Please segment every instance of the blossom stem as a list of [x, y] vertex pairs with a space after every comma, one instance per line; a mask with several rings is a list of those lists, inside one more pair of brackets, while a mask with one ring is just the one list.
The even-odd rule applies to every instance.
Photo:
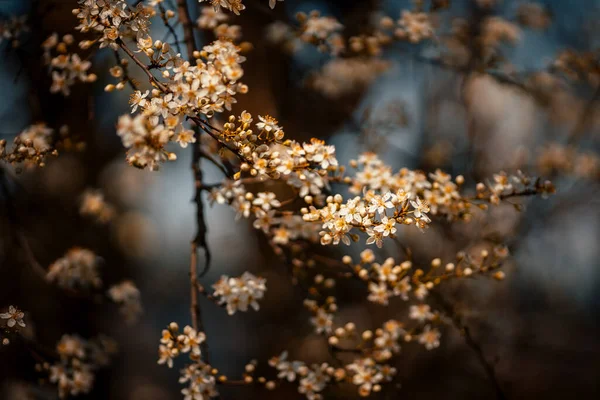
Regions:
[[[231, 169], [230, 170], [226, 164], [222, 164], [218, 162], [216, 158], [211, 154], [203, 150], [201, 150], [201, 156], [206, 159], [210, 162], [222, 172], [227, 178], [232, 179], [234, 174], [234, 173]], [[206, 185], [203, 185], [203, 188], [206, 188]]]
[[146, 65], [132, 52], [122, 40], [120, 37], [116, 42], [119, 46], [138, 66], [145, 72], [148, 77], [150, 82], [160, 90], [164, 92], [168, 92], [168, 88], [163, 84], [159, 81], [156, 78], [150, 71]]
[[161, 18], [165, 26], [173, 37], [175, 46], [179, 54], [180, 53], [181, 55], [181, 49], [180, 42], [178, 38], [177, 34], [173, 27], [169, 22], [166, 14], [166, 10], [163, 5], [159, 3], [159, 7]]
[[221, 145], [226, 148], [238, 157], [242, 161], [248, 161], [234, 148], [230, 147], [227, 143], [222, 140], [213, 132], [210, 130], [214, 130], [220, 133], [218, 129], [212, 126], [205, 120], [201, 118], [197, 117], [190, 117], [191, 120], [195, 122], [197, 126], [218, 142]]
[[219, 302], [219, 298], [216, 297], [208, 292], [204, 286], [200, 282], [196, 282], [196, 288], [198, 292], [198, 293], [202, 294], [205, 298], [213, 302], [220, 307], [224, 307], [226, 305], [224, 304], [220, 304]]
[[116, 59], [117, 66], [121, 66], [123, 70], [123, 80], [125, 80], [131, 87], [133, 91], [138, 90], [138, 87], [136, 83], [133, 79], [129, 74], [129, 71], [127, 65], [122, 65], [122, 60], [119, 54], [118, 50], [114, 50], [114, 54]]

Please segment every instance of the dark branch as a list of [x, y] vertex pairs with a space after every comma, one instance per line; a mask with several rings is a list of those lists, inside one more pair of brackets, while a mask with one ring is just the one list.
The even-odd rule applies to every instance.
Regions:
[[491, 382], [494, 388], [497, 400], [506, 400], [507, 398], [498, 381], [493, 365], [489, 362], [488, 362], [480, 344], [472, 336], [468, 327], [463, 323], [462, 319], [451, 304], [437, 291], [432, 291], [430, 294], [440, 305], [447, 316], [451, 319], [452, 323], [465, 339], [465, 343], [472, 349], [483, 368], [488, 378]]

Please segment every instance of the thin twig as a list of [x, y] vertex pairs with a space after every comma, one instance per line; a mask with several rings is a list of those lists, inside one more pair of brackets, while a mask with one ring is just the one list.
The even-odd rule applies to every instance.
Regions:
[[118, 50], [114, 50], [114, 54], [116, 59], [117, 65], [121, 67], [123, 71], [123, 79], [128, 82], [128, 83], [134, 91], [138, 90], [138, 86], [134, 79], [130, 77], [129, 73], [128, 66], [122, 64], [122, 60], [119, 54]]
[[147, 75], [151, 84], [155, 85], [158, 89], [166, 93], [170, 90], [162, 83], [151, 73], [149, 69], [127, 46], [119, 37], [116, 42], [119, 46]]
[[178, 52], [178, 53], [182, 53], [179, 40], [176, 31], [175, 31], [173, 26], [169, 23], [166, 13], [166, 9], [159, 2], [159, 8], [161, 16], [161, 18], [164, 24], [167, 28], [169, 32], [173, 37], [175, 41], [174, 43]]
[[220, 131], [212, 126], [205, 120], [199, 117], [190, 117], [188, 118], [195, 122], [197, 126], [218, 142], [222, 146], [226, 148], [239, 158], [243, 162], [247, 161], [240, 152], [236, 149], [232, 147], [227, 143], [219, 138], [217, 134], [211, 131], [214, 130], [220, 133]]
[[471, 334], [469, 329], [463, 322], [459, 314], [455, 311], [453, 306], [437, 291], [433, 291], [429, 293], [440, 305], [443, 309], [444, 313], [451, 319], [452, 323], [465, 339], [465, 343], [471, 348], [476, 355], [479, 362], [482, 366], [488, 378], [491, 382], [494, 388], [497, 400], [506, 400], [507, 398], [497, 378], [494, 367], [490, 362], [488, 362], [480, 344], [477, 342]]
[[[216, 167], [227, 177], [231, 179], [232, 179], [234, 174], [233, 170], [230, 169], [228, 165], [223, 164], [219, 163], [215, 157], [211, 154], [201, 149], [201, 156], [206, 159], [210, 162]], [[203, 184], [203, 188], [207, 187]]]
[[226, 305], [225, 303], [221, 304], [219, 298], [209, 293], [206, 289], [201, 283], [197, 282], [196, 285], [198, 293], [202, 295], [207, 299], [214, 303], [220, 307], [224, 307]]
[[28, 263], [32, 268], [32, 269], [42, 280], [46, 280], [46, 270], [40, 265], [32, 251], [26, 236], [23, 232], [18, 220], [18, 213], [7, 184], [8, 175], [4, 169], [0, 168], [0, 195], [4, 200], [9, 225], [13, 229], [16, 241], [23, 251]]
[[204, 216], [204, 207], [202, 199], [203, 183], [203, 173], [200, 166], [201, 154], [200, 143], [198, 142], [193, 144], [192, 148], [193, 152], [192, 163], [191, 167], [194, 175], [194, 187], [195, 191], [194, 200], [196, 204], [196, 215], [197, 231], [193, 241], [197, 250], [198, 246], [204, 250], [205, 258], [205, 265], [200, 277], [204, 276], [208, 271], [210, 267], [211, 257], [211, 253], [207, 241], [207, 227]]

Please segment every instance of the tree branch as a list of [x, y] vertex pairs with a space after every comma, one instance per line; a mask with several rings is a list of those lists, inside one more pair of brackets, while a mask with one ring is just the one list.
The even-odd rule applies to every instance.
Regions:
[[166, 10], [163, 5], [159, 3], [159, 7], [161, 18], [165, 26], [173, 37], [175, 41], [174, 43], [179, 54], [180, 53], [181, 55], [181, 51], [180, 42], [178, 36], [173, 26], [169, 23], [168, 18], [166, 14]]
[[[197, 330], [204, 331], [201, 309], [198, 302], [198, 278], [203, 276], [210, 270], [211, 254], [207, 241], [207, 227], [204, 216], [204, 205], [202, 200], [203, 182], [203, 173], [200, 165], [202, 157], [200, 136], [200, 132], [197, 126], [194, 128], [197, 139], [192, 146], [192, 155], [191, 168], [193, 173], [194, 185], [194, 201], [196, 205], [196, 218], [197, 232], [191, 243], [190, 278], [190, 286], [191, 304], [190, 309], [193, 326]], [[187, 50], [187, 60], [192, 61], [196, 47], [191, 20], [186, 0], [177, 0], [177, 4], [179, 19], [183, 27], [184, 35], [184, 40]], [[204, 250], [205, 260], [204, 270], [199, 274], [197, 268], [197, 256], [198, 246]], [[207, 341], [203, 341], [203, 352], [204, 360], [209, 363], [208, 345]]]
[[149, 79], [150, 83], [157, 87], [160, 90], [164, 92], [169, 92], [168, 88], [164, 84], [157, 80], [147, 67], [127, 46], [120, 37], [116, 42], [119, 46], [138, 66], [145, 72]]
[[188, 7], [187, 6], [187, 0], [177, 0], [177, 5], [178, 9], [179, 19], [182, 24], [184, 35], [184, 40], [188, 54], [187, 56], [188, 60], [192, 60], [194, 51], [197, 49], [193, 32], [193, 27]]

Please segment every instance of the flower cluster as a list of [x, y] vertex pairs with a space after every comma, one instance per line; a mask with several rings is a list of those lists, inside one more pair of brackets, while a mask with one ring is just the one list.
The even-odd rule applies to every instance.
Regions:
[[121, 136], [124, 146], [128, 148], [127, 161], [132, 165], [138, 168], [147, 168], [151, 170], [157, 170], [162, 162], [176, 159], [175, 153], [168, 152], [164, 147], [174, 135], [174, 131], [165, 125], [159, 124], [153, 124], [151, 119], [142, 114], [138, 114], [133, 118], [127, 115], [120, 117], [117, 127], [117, 133]]
[[237, 213], [237, 218], [243, 217], [248, 219], [251, 215], [255, 218], [253, 222], [254, 228], [259, 229], [272, 238], [274, 244], [285, 245], [294, 240], [301, 239], [306, 239], [313, 242], [318, 241], [318, 225], [305, 223], [301, 216], [291, 214], [287, 212], [280, 212], [274, 209], [280, 207], [281, 203], [272, 192], [259, 192], [255, 195], [247, 190], [241, 181], [232, 181], [226, 180], [223, 184], [211, 191], [210, 196], [211, 201], [221, 204], [230, 204]]
[[[284, 132], [273, 117], [259, 117], [257, 136], [250, 128], [253, 118], [249, 113], [243, 112], [238, 120], [232, 116], [215, 138], [226, 145], [241, 159], [240, 172], [235, 175], [235, 181], [227, 180], [211, 192], [211, 199], [219, 203], [231, 204], [240, 216], [249, 217], [252, 213], [256, 218], [254, 226], [269, 234], [275, 244], [286, 244], [293, 238], [314, 238], [314, 224], [321, 224], [320, 244], [348, 243], [358, 240], [356, 230], [368, 234], [367, 243], [381, 247], [385, 238], [394, 237], [399, 225], [415, 225], [422, 229], [431, 221], [428, 214], [445, 216], [449, 219], [470, 219], [473, 208], [482, 208], [481, 201], [495, 204], [508, 197], [531, 193], [553, 193], [552, 183], [532, 180], [520, 173], [510, 178], [514, 185], [504, 182], [503, 174], [494, 175], [494, 184], [478, 184], [476, 197], [465, 197], [458, 192], [465, 179], [461, 176], [454, 178], [439, 170], [430, 174], [403, 168], [396, 174], [374, 154], [366, 153], [350, 163], [357, 169], [355, 176], [340, 176], [344, 171], [335, 158], [335, 148], [315, 139], [308, 143], [300, 144], [291, 140], [282, 141]], [[254, 180], [265, 181], [269, 179], [283, 181], [297, 190], [297, 196], [310, 205], [300, 211], [305, 224], [297, 224], [295, 233], [280, 223], [293, 217], [277, 218], [276, 210], [282, 203], [271, 193], [262, 193], [257, 197], [246, 190], [244, 183]], [[329, 186], [329, 182], [342, 182], [350, 186], [350, 192], [361, 195], [345, 201], [340, 194], [323, 198], [322, 191]], [[268, 197], [268, 206], [262, 205]]]
[[312, 139], [310, 143], [299, 143], [292, 140], [283, 141], [284, 133], [277, 120], [270, 116], [259, 116], [256, 125], [257, 133], [250, 128], [253, 119], [251, 114], [243, 111], [237, 121], [234, 116], [230, 116], [228, 123], [224, 124], [222, 131], [218, 132], [219, 140], [233, 145], [237, 154], [243, 162], [240, 166], [240, 177], [242, 172], [246, 173], [252, 177], [264, 181], [270, 178], [283, 180], [289, 185], [298, 189], [300, 198], [309, 195], [315, 196], [321, 194], [321, 190], [327, 185], [327, 173], [338, 171], [338, 162], [335, 156], [335, 148], [318, 139]]
[[14, 145], [11, 151], [6, 152], [6, 140], [0, 140], [0, 159], [14, 164], [23, 162], [34, 165], [44, 166], [46, 158], [50, 155], [56, 156], [58, 153], [54, 146], [54, 130], [50, 128], [44, 123], [37, 123], [28, 127], [15, 137], [14, 141]]
[[342, 36], [341, 31], [345, 28], [335, 17], [324, 17], [316, 10], [308, 14], [298, 13], [296, 17], [300, 25], [299, 27], [293, 27], [282, 22], [271, 23], [267, 30], [267, 38], [271, 43], [281, 45], [288, 50], [295, 50], [299, 48], [298, 41], [311, 44], [317, 46], [319, 50], [337, 56], [344, 52], [348, 49], [356, 55], [361, 55], [368, 59], [376, 58], [381, 55], [383, 47], [392, 44], [395, 39], [409, 41], [413, 44], [434, 37], [434, 29], [430, 15], [424, 12], [403, 11], [401, 17], [398, 21], [386, 16], [381, 19], [378, 26], [373, 28], [371, 33], [362, 33], [352, 36], [347, 39]]
[[316, 45], [321, 51], [330, 53], [334, 55], [340, 54], [345, 48], [344, 39], [340, 33], [343, 29], [343, 26], [336, 18], [327, 16], [321, 16], [319, 12], [313, 11], [308, 15], [300, 13], [296, 16], [300, 24], [299, 37], [302, 41]]
[[225, 22], [229, 21], [229, 15], [223, 12], [219, 9], [212, 7], [202, 7], [200, 10], [200, 15], [196, 22], [197, 26], [201, 29], [214, 29], [218, 26]]
[[188, 365], [183, 369], [181, 371], [181, 375], [179, 379], [179, 383], [187, 383], [189, 386], [181, 391], [184, 396], [184, 400], [210, 399], [219, 395], [216, 389], [216, 380], [211, 366], [200, 361], [196, 362], [196, 363]]
[[577, 82], [586, 82], [595, 88], [600, 82], [600, 73], [598, 70], [598, 64], [596, 56], [594, 52], [579, 52], [575, 50], [569, 49], [559, 53], [554, 63], [553, 67], [570, 79]]
[[406, 191], [399, 190], [394, 193], [390, 191], [381, 195], [374, 192], [367, 192], [363, 198], [358, 196], [344, 202], [341, 195], [330, 196], [326, 199], [327, 205], [322, 208], [311, 207], [302, 215], [305, 221], [322, 223], [321, 244], [325, 245], [343, 243], [347, 245], [358, 238], [351, 230], [356, 229], [367, 233], [368, 237], [365, 243], [382, 247], [384, 238], [393, 237], [397, 230], [396, 224], [415, 225], [423, 229], [430, 220], [427, 214], [430, 210], [428, 203], [423, 201], [418, 196], [411, 200]]
[[231, 25], [227, 23], [230, 16], [212, 7], [203, 7], [201, 10], [201, 14], [197, 21], [197, 26], [201, 29], [211, 30], [216, 37], [223, 40], [237, 41], [242, 37], [241, 28], [239, 25]]
[[140, 291], [132, 281], [127, 280], [112, 286], [108, 290], [108, 296], [111, 300], [120, 305], [120, 312], [128, 323], [134, 323], [139, 317], [143, 310], [142, 308]]
[[275, 45], [282, 46], [283, 49], [293, 52], [302, 41], [297, 38], [294, 27], [282, 21], [274, 21], [266, 26], [265, 33], [265, 38], [270, 44]]
[[61, 258], [57, 260], [50, 266], [46, 276], [47, 280], [54, 283], [63, 288], [72, 289], [79, 288], [84, 289], [99, 288], [102, 284], [98, 269], [100, 259], [92, 251], [81, 248], [72, 248]]
[[111, 220], [115, 214], [115, 210], [113, 206], [107, 203], [102, 192], [98, 190], [87, 189], [83, 194], [81, 199], [79, 211], [81, 215], [91, 217], [98, 221], [98, 222], [105, 223]]
[[[499, 245], [489, 250], [485, 249], [475, 256], [463, 251], [457, 253], [455, 261], [447, 263], [442, 267], [442, 261], [438, 258], [432, 260], [429, 270], [425, 273], [422, 268], [414, 268], [412, 261], [406, 261], [398, 263], [391, 257], [386, 259], [383, 264], [377, 263], [373, 252], [369, 249], [362, 251], [359, 263], [354, 263], [350, 256], [344, 256], [343, 263], [359, 278], [368, 283], [369, 294], [367, 300], [387, 306], [391, 297], [399, 297], [406, 301], [411, 297], [419, 301], [423, 301], [434, 287], [449, 279], [467, 277], [479, 274], [488, 274], [499, 280], [504, 279], [504, 273], [499, 270], [508, 255], [508, 250], [505, 246]], [[418, 315], [428, 316], [425, 309], [417, 307], [411, 310], [411, 319], [430, 319], [423, 317], [414, 317]]]
[[220, 11], [221, 8], [224, 8], [236, 14], [236, 15], [240, 15], [240, 11], [242, 11], [246, 8], [242, 1], [243, 0], [199, 0], [200, 4], [205, 1], [209, 1], [216, 11]]
[[288, 382], [292, 382], [296, 379], [297, 375], [305, 375], [306, 369], [305, 363], [301, 361], [288, 361], [288, 352], [284, 350], [280, 355], [276, 357], [272, 357], [269, 361], [269, 365], [277, 369], [278, 371], [278, 378], [287, 380]]
[[579, 177], [593, 179], [597, 179], [600, 175], [600, 159], [597, 154], [592, 152], [578, 151], [574, 148], [557, 143], [550, 143], [543, 148], [537, 158], [536, 163], [541, 172], [547, 175], [558, 172], [572, 174]]
[[287, 350], [269, 360], [269, 365], [278, 370], [277, 378], [291, 382], [298, 381], [298, 392], [304, 394], [308, 400], [316, 400], [323, 399], [322, 393], [330, 382], [349, 382], [357, 386], [359, 394], [364, 397], [368, 396], [371, 392], [378, 392], [382, 389], [380, 383], [390, 381], [396, 373], [395, 369], [388, 365], [376, 363], [373, 359], [368, 357], [357, 359], [341, 368], [334, 368], [327, 363], [307, 365], [301, 361], [289, 361]]
[[324, 65], [322, 69], [315, 74], [311, 82], [311, 86], [316, 90], [331, 98], [337, 98], [362, 91], [384, 72], [389, 69], [390, 63], [386, 61], [375, 58], [336, 58]]
[[[477, 57], [486, 62], [491, 62], [500, 56], [504, 45], [513, 45], [521, 38], [521, 32], [519, 26], [512, 22], [498, 16], [488, 16], [483, 19], [476, 29], [467, 19], [457, 17], [453, 19], [451, 33], [441, 39], [445, 46], [443, 57], [445, 64], [458, 66], [462, 66], [466, 65], [471, 57]], [[479, 44], [478, 48], [474, 49], [471, 44], [473, 40], [477, 40]], [[477, 53], [473, 54], [476, 49]]]
[[[206, 1], [211, 3], [211, 4], [217, 12], [220, 11], [220, 8], [224, 8], [229, 10], [239, 16], [241, 10], [242, 12], [245, 8], [245, 6], [241, 0], [199, 0], [200, 4], [201, 3]], [[285, 1], [283, 0], [269, 0], [269, 7], [274, 10], [277, 1]]]
[[90, 340], [86, 340], [76, 335], [66, 335], [65, 333], [55, 347], [60, 359], [52, 364], [46, 363], [39, 365], [39, 369], [46, 371], [48, 373], [50, 382], [57, 384], [58, 388], [58, 394], [61, 399], [70, 396], [76, 396], [83, 393], [89, 393], [93, 386], [96, 370], [109, 364], [110, 358], [116, 351], [116, 344], [112, 339], [102, 336]]
[[[240, 64], [246, 59], [239, 54], [240, 48], [228, 41], [218, 40], [207, 46], [199, 53], [194, 66], [175, 55], [167, 61], [166, 70], [164, 76], [168, 77], [168, 82], [159, 84], [160, 90], [154, 89], [150, 97], [148, 92], [135, 91], [131, 97], [132, 113], [140, 107], [141, 111], [133, 118], [127, 115], [120, 117], [116, 132], [121, 136], [124, 146], [128, 148], [128, 162], [136, 167], [156, 170], [161, 162], [175, 159], [175, 155], [165, 150], [166, 144], [173, 140], [178, 142], [183, 147], [196, 141], [193, 131], [184, 128], [182, 119], [186, 116], [194, 117], [199, 114], [211, 115], [229, 108], [236, 102], [234, 94], [247, 92], [247, 87], [237, 81], [243, 74]], [[154, 47], [167, 48], [167, 44], [157, 43]], [[151, 41], [145, 51], [153, 50]]]
[[[369, 300], [386, 305], [391, 297], [397, 296], [406, 301], [415, 300], [408, 308], [406, 324], [396, 320], [388, 320], [379, 330], [358, 332], [353, 322], [338, 327], [334, 324], [333, 315], [337, 310], [335, 298], [328, 295], [321, 306], [316, 300], [305, 300], [304, 304], [313, 314], [311, 321], [317, 333], [325, 335], [332, 352], [355, 352], [364, 355], [340, 369], [324, 369], [329, 377], [337, 382], [345, 381], [357, 385], [360, 396], [367, 396], [382, 389], [382, 384], [391, 381], [397, 371], [386, 363], [399, 354], [402, 343], [416, 342], [430, 351], [440, 346], [441, 334], [438, 325], [448, 323], [448, 318], [425, 302], [429, 294], [436, 286], [449, 279], [471, 277], [477, 274], [491, 276], [497, 280], [502, 280], [505, 274], [499, 270], [509, 251], [503, 246], [496, 246], [488, 250], [484, 249], [479, 252], [458, 252], [455, 260], [444, 265], [439, 258], [432, 260], [428, 269], [415, 268], [410, 260], [398, 264], [392, 257], [381, 263], [376, 263], [374, 251], [368, 249], [362, 252], [358, 263], [353, 263], [351, 256], [344, 256], [342, 263], [329, 262], [321, 256], [315, 256], [312, 265], [324, 267], [318, 271], [327, 271], [327, 267], [346, 268], [354, 276], [368, 283], [369, 289]], [[286, 351], [281, 356], [272, 358], [269, 364], [278, 369], [278, 379], [291, 381], [308, 374], [307, 366], [300, 361], [288, 361]], [[325, 288], [332, 288], [335, 282], [320, 275], [315, 275], [315, 283], [323, 284]], [[309, 292], [322, 299], [324, 295], [314, 286]], [[312, 394], [322, 391], [327, 380], [321, 386], [317, 385]], [[308, 384], [307, 393], [314, 387]], [[334, 276], [346, 276], [341, 273]]]
[[72, 35], [68, 34], [63, 36], [61, 41], [57, 33], [54, 33], [41, 44], [44, 51], [44, 59], [48, 67], [52, 77], [52, 85], [50, 89], [51, 93], [56, 93], [60, 92], [65, 96], [70, 95], [70, 87], [77, 82], [94, 82], [98, 78], [95, 74], [87, 72], [91, 66], [91, 62], [83, 59], [76, 53], [68, 53], [68, 46], [74, 43], [74, 39]]
[[411, 315], [413, 319], [418, 320], [420, 324], [410, 329], [405, 329], [403, 324], [396, 320], [390, 320], [384, 323], [382, 327], [374, 331], [368, 330], [357, 332], [356, 326], [351, 322], [332, 330], [328, 340], [328, 344], [333, 352], [355, 351], [364, 355], [338, 368], [331, 367], [325, 363], [320, 365], [314, 364], [309, 368], [303, 361], [289, 361], [287, 351], [269, 360], [269, 365], [278, 370], [277, 378], [291, 382], [299, 379], [299, 392], [306, 394], [308, 399], [318, 399], [322, 398], [320, 394], [325, 388], [328, 382], [333, 381], [337, 383], [347, 382], [357, 386], [358, 392], [361, 397], [367, 397], [373, 392], [380, 392], [383, 384], [392, 380], [396, 374], [396, 369], [385, 363], [400, 353], [400, 342], [408, 342], [417, 341], [430, 350], [439, 347], [440, 331], [427, 321], [431, 321], [438, 323], [442, 320], [430, 312], [429, 305], [418, 305], [411, 309]]
[[27, 23], [27, 15], [21, 16], [13, 16], [8, 20], [0, 21], [0, 45], [5, 40], [9, 42], [12, 48], [16, 48], [20, 46], [21, 42], [21, 36], [25, 33], [27, 33], [30, 29]]
[[531, 2], [527, 2], [519, 5], [517, 12], [517, 20], [521, 25], [535, 29], [541, 30], [547, 28], [551, 22], [551, 13], [543, 4]]
[[200, 345], [207, 339], [203, 332], [198, 332], [190, 326], [184, 327], [183, 333], [179, 333], [179, 327], [177, 323], [171, 322], [168, 327], [162, 331], [162, 336], [159, 347], [159, 357], [158, 364], [166, 364], [171, 369], [173, 365], [173, 360], [181, 354], [190, 353], [191, 360], [199, 360], [201, 353]]
[[397, 22], [397, 26], [394, 32], [396, 38], [405, 39], [413, 43], [420, 42], [433, 37], [434, 31], [431, 21], [428, 14], [423, 12], [412, 12], [407, 10], [403, 10], [401, 16], [401, 17]]
[[218, 299], [219, 304], [225, 305], [229, 315], [233, 315], [237, 311], [247, 311], [250, 305], [255, 311], [260, 308], [258, 300], [262, 299], [266, 290], [265, 279], [257, 277], [247, 271], [239, 277], [229, 277], [224, 275], [213, 285], [214, 291], [213, 296]]
[[373, 392], [377, 392], [381, 390], [381, 383], [385, 381], [390, 381], [395, 373], [395, 369], [387, 365], [378, 364], [372, 359], [367, 357], [355, 360], [353, 363], [347, 365], [346, 368], [351, 377], [351, 382], [358, 387], [358, 392], [360, 396], [365, 397], [369, 396], [373, 390]]
[[298, 380], [298, 392], [305, 395], [308, 400], [318, 400], [323, 398], [320, 393], [325, 389], [327, 384], [335, 373], [336, 370], [327, 363], [307, 365], [300, 361], [287, 361], [288, 352], [284, 351], [280, 356], [272, 357], [269, 361], [269, 365], [278, 370], [278, 378], [287, 380], [289, 383]]
[[512, 196], [516, 196], [526, 194], [540, 194], [544, 197], [554, 193], [555, 189], [553, 185], [550, 181], [542, 181], [539, 179], [534, 180], [524, 174], [520, 171], [513, 175], [509, 175], [502, 171], [502, 172], [493, 175], [493, 181], [486, 184], [482, 183], [478, 183], [476, 187], [477, 192], [476, 199], [483, 200], [492, 204], [499, 204], [501, 200]]
[[95, 32], [98, 38], [92, 41], [84, 41], [80, 42], [80, 47], [87, 48], [98, 42], [101, 48], [109, 46], [114, 49], [118, 48], [117, 42], [121, 36], [129, 36], [139, 39], [147, 36], [149, 24], [149, 19], [154, 13], [153, 7], [146, 7], [140, 1], [135, 9], [130, 9], [126, 1], [120, 0], [78, 0], [78, 7], [72, 11], [78, 18], [80, 23], [75, 29], [84, 32]]
[[520, 38], [520, 31], [517, 25], [514, 24], [499, 17], [489, 17], [484, 21], [481, 36], [483, 45], [491, 49], [497, 47], [502, 43], [516, 43]]
[[173, 360], [181, 354], [189, 353], [189, 357], [192, 363], [187, 365], [181, 371], [180, 383], [187, 383], [188, 387], [181, 390], [185, 400], [207, 399], [218, 396], [215, 376], [216, 370], [201, 360], [201, 347], [206, 338], [204, 332], [198, 332], [190, 326], [186, 326], [181, 334], [178, 324], [172, 321], [166, 329], [162, 331], [162, 336], [159, 347], [159, 357], [158, 364], [166, 364], [169, 368], [173, 368]]
[[[394, 356], [400, 353], [401, 349], [400, 340], [408, 341], [407, 332], [402, 323], [396, 320], [387, 320], [380, 329], [376, 329], [374, 333], [368, 330], [363, 332], [360, 336], [363, 343], [368, 343], [372, 341], [371, 357], [376, 361], [380, 363], [389, 360]], [[354, 331], [351, 329], [344, 329], [340, 339], [348, 336]], [[336, 337], [340, 337], [340, 335], [336, 335]]]

